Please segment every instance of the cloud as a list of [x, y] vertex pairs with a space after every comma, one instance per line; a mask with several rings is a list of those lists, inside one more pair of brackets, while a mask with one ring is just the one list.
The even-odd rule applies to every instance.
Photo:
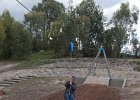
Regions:
[[131, 5], [133, 5], [140, 6], [140, 1], [138, 0], [128, 0]]
[[120, 4], [118, 4], [110, 8], [107, 8], [103, 10], [104, 14], [104, 16], [108, 18], [108, 19], [112, 19], [110, 18], [112, 17], [114, 12], [118, 9], [120, 8]]
[[[9, 0], [0, 0], [0, 16], [2, 14], [5, 9], [9, 10], [12, 17], [13, 17], [17, 20], [19, 21], [23, 21], [24, 19], [24, 13], [25, 15], [28, 11], [23, 7], [15, 0], [10, 0], [10, 3]], [[42, 1], [43, 0], [18, 0], [23, 4], [30, 10], [32, 9], [33, 5], [37, 5], [38, 3]], [[69, 0], [56, 0], [62, 3], [66, 6], [68, 6]], [[81, 2], [83, 0], [74, 0], [73, 3], [75, 5]]]
[[[63, 3], [65, 7], [67, 7], [69, 3], [70, 0], [55, 0], [62, 3]], [[81, 2], [83, 1], [81, 0], [73, 0], [73, 5], [75, 6]]]
[[111, 8], [123, 2], [126, 2], [128, 0], [95, 0], [96, 4], [100, 5], [103, 9]]
[[[0, 16], [2, 14], [5, 9], [9, 10], [12, 17], [13, 17], [17, 20], [19, 21], [23, 21], [24, 17], [24, 14], [28, 12], [25, 8], [20, 5], [16, 0], [10, 0], [10, 3], [9, 0], [0, 0]], [[42, 1], [40, 0], [19, 0], [20, 2], [24, 4], [27, 8], [31, 10], [31, 9], [33, 6], [34, 5], [35, 5], [40, 2]]]

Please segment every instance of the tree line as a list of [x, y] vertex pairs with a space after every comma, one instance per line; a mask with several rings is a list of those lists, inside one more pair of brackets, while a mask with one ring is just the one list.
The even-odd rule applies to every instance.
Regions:
[[[12, 58], [17, 59], [21, 58], [22, 59], [31, 54], [31, 52], [38, 52], [42, 50], [46, 51], [51, 50], [58, 56], [69, 56], [69, 43], [72, 39], [75, 45], [75, 54], [81, 54], [84, 56], [95, 56], [100, 46], [104, 47], [108, 56], [113, 57], [120, 57], [121, 50], [126, 43], [131, 43], [133, 47], [134, 54], [137, 55], [139, 54], [139, 43], [138, 38], [136, 34], [136, 30], [135, 26], [137, 25], [139, 14], [139, 9], [134, 5], [131, 9], [128, 2], [122, 3], [119, 9], [114, 12], [112, 17], [110, 20], [103, 16], [103, 9], [94, 2], [94, 0], [84, 0], [79, 4], [75, 8], [73, 5], [71, 0], [70, 0], [67, 8], [61, 3], [57, 1], [53, 0], [42, 0], [42, 2], [37, 4], [33, 6], [32, 11], [24, 15], [24, 21], [22, 24], [11, 17], [9, 11], [5, 10], [0, 17], [0, 59], [10, 59]], [[82, 49], [79, 50], [78, 48], [82, 43]]]

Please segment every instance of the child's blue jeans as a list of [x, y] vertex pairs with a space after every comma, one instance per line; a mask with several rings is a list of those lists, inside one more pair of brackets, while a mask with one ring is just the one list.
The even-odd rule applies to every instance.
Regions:
[[74, 95], [73, 94], [65, 93], [64, 94], [64, 99], [67, 100], [74, 100]]

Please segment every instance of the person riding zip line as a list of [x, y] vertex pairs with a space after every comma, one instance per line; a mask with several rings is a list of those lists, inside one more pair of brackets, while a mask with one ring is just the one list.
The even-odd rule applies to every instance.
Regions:
[[69, 82], [68, 80], [65, 84], [66, 90], [65, 88], [64, 99], [67, 100], [74, 100], [75, 95], [75, 91], [77, 86], [75, 82], [75, 78], [76, 80], [75, 76], [71, 76], [69, 80]]

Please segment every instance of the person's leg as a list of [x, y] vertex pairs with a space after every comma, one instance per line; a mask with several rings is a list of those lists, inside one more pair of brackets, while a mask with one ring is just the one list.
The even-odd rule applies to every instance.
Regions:
[[64, 93], [64, 99], [67, 100], [71, 100], [69, 94], [68, 93]]
[[74, 95], [70, 95], [70, 100], [74, 100]]

